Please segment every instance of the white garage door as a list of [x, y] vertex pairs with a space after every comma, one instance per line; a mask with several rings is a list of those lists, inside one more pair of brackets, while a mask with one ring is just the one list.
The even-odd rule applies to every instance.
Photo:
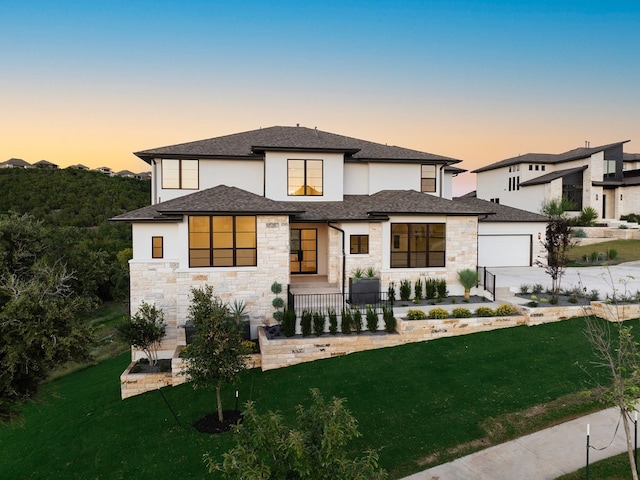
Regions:
[[478, 235], [478, 265], [489, 267], [514, 266], [531, 266], [531, 245], [532, 239], [531, 235]]

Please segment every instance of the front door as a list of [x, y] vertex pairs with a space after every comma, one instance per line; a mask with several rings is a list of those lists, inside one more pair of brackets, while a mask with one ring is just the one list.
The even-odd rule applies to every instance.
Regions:
[[290, 272], [293, 274], [317, 274], [317, 229], [304, 229], [292, 228], [290, 232]]

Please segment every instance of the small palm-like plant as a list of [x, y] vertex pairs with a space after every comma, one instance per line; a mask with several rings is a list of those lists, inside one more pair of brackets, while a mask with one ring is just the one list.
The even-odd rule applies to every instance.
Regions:
[[478, 279], [478, 275], [477, 270], [465, 269], [458, 272], [458, 279], [460, 283], [464, 288], [464, 295], [465, 299], [468, 299], [470, 295], [470, 290], [477, 285]]

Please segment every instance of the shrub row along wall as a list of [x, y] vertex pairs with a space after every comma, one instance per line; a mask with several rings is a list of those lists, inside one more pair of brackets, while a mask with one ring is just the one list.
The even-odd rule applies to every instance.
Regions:
[[262, 370], [268, 370], [320, 359], [333, 357], [355, 352], [394, 346], [421, 341], [497, 329], [526, 324], [528, 319], [520, 314], [506, 317], [478, 317], [461, 319], [423, 320], [398, 320], [397, 333], [387, 334], [378, 332], [335, 336], [331, 335], [313, 336], [303, 338], [295, 337], [269, 340], [262, 329], [258, 332], [262, 359]]

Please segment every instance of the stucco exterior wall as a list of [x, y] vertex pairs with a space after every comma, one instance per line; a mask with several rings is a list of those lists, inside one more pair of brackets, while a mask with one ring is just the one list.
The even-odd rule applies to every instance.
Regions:
[[359, 164], [346, 162], [344, 165], [344, 195], [367, 195], [369, 191], [369, 166], [367, 163]]
[[[268, 172], [265, 181], [265, 196], [271, 199], [283, 201], [342, 201], [344, 184], [344, 155], [337, 153], [284, 152], [267, 152], [265, 156], [265, 171]], [[287, 195], [288, 165], [288, 159], [323, 160], [323, 196], [291, 196]]]
[[[199, 190], [204, 190], [219, 185], [233, 186], [263, 196], [264, 188], [264, 162], [260, 160], [199, 159]], [[153, 172], [155, 176], [153, 181], [154, 189], [152, 203], [158, 203], [191, 194], [198, 190], [168, 189], [162, 189], [162, 164], [161, 159], [156, 159], [156, 165]]]

